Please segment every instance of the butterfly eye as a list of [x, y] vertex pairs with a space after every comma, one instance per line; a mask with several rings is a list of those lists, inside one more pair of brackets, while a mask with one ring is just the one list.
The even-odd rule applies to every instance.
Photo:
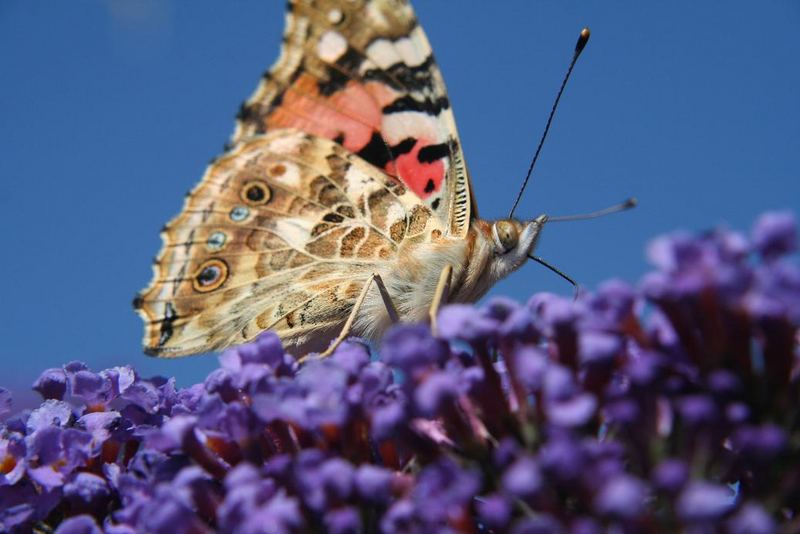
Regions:
[[251, 205], [263, 205], [269, 202], [271, 198], [271, 191], [268, 185], [261, 181], [253, 180], [245, 183], [241, 190], [241, 199]]
[[199, 266], [192, 279], [194, 289], [199, 292], [208, 292], [217, 289], [224, 283], [228, 276], [228, 268], [226, 263], [219, 259], [209, 259]]
[[496, 247], [501, 253], [506, 253], [517, 246], [519, 236], [516, 226], [509, 221], [505, 220], [494, 222], [493, 229], [493, 235]]

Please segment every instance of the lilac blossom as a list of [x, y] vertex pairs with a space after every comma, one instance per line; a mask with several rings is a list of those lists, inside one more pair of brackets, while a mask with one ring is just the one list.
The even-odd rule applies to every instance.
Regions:
[[679, 233], [654, 239], [647, 252], [656, 268], [637, 287], [616, 279], [575, 300], [539, 293], [523, 304], [499, 297], [482, 306], [452, 305], [440, 311], [437, 336], [425, 325], [400, 325], [389, 331], [373, 356], [360, 340], [347, 340], [327, 359], [297, 364], [271, 332], [220, 355], [220, 366], [201, 383], [180, 390], [173, 379], [140, 377], [130, 365], [96, 372], [78, 361], [44, 371], [32, 387], [44, 398], [39, 408], [14, 414], [9, 392], [0, 390], [0, 531], [126, 534], [136, 532], [192, 533], [409, 532], [701, 532], [721, 528], [730, 533], [792, 531], [800, 520], [800, 275], [795, 218], [786, 212], [762, 215], [749, 236], [721, 229], [699, 235]]

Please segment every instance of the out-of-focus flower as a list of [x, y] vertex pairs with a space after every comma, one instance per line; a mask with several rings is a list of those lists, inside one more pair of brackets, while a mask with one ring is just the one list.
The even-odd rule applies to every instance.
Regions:
[[752, 237], [753, 245], [765, 259], [770, 260], [794, 252], [797, 248], [797, 225], [794, 215], [789, 212], [770, 212], [759, 217], [752, 231]]
[[220, 366], [202, 383], [178, 390], [173, 379], [143, 379], [129, 365], [96, 372], [78, 361], [44, 371], [33, 386], [45, 399], [36, 409], [11, 415], [11, 396], [0, 388], [0, 393], [0, 531], [130, 534], [134, 532], [347, 533], [454, 532], [571, 533], [693, 531], [721, 527], [732, 533], [767, 533], [794, 528], [800, 511], [800, 269], [794, 256], [797, 240], [794, 218], [786, 213], [763, 215], [749, 235], [719, 229], [698, 236], [680, 233], [655, 239], [647, 251], [657, 270], [646, 275], [638, 288], [616, 279], [575, 300], [550, 294], [535, 295], [524, 305], [499, 297], [478, 308], [461, 304], [442, 309], [436, 337], [426, 325], [399, 325], [388, 332], [374, 358], [365, 343], [348, 339], [328, 358], [298, 366], [271, 332], [220, 355]]
[[55, 534], [102, 534], [103, 531], [91, 515], [78, 515], [64, 520], [55, 531]]

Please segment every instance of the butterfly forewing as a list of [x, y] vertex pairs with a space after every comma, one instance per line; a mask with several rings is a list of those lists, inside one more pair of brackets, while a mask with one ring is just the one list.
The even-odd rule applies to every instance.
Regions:
[[240, 111], [233, 142], [276, 128], [292, 127], [336, 141], [347, 149], [390, 174], [397, 176], [448, 225], [450, 235], [464, 237], [468, 226], [471, 206], [468, 176], [445, 86], [426, 36], [407, 2], [386, 0], [356, 1], [298, 1], [290, 2], [281, 56]]

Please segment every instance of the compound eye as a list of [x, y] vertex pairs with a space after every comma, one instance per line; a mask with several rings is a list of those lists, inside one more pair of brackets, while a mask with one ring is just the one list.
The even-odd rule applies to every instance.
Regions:
[[519, 235], [516, 227], [512, 222], [505, 220], [494, 222], [493, 230], [496, 246], [502, 253], [506, 253], [517, 246]]

